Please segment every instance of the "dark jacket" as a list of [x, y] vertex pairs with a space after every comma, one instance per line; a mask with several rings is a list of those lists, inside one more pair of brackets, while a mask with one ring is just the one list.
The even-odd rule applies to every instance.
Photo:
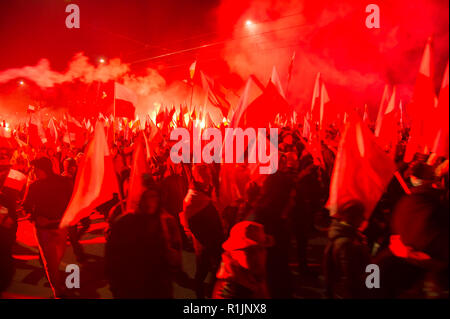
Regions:
[[333, 298], [367, 298], [369, 289], [365, 285], [365, 280], [368, 274], [364, 272], [366, 267], [370, 262], [370, 256], [369, 251], [358, 231], [352, 227], [334, 219], [329, 231], [329, 241], [325, 249], [324, 260], [324, 268], [327, 292], [328, 297]]
[[449, 221], [448, 204], [442, 191], [424, 186], [412, 188], [412, 195], [403, 197], [398, 203], [393, 211], [392, 220], [392, 233], [400, 235], [402, 241], [405, 245], [426, 253], [435, 259], [448, 263], [449, 253]]
[[31, 219], [36, 222], [36, 227], [51, 229], [58, 228], [61, 219], [69, 203], [72, 194], [73, 186], [72, 179], [68, 177], [53, 174], [44, 179], [36, 181], [29, 186], [28, 192], [23, 205], [26, 212], [31, 214]]
[[105, 248], [106, 273], [110, 283], [111, 290], [115, 298], [172, 298], [172, 275], [170, 249], [167, 237], [172, 236], [165, 234], [164, 219], [162, 214], [149, 214], [135, 213], [121, 216], [113, 223], [108, 241]]

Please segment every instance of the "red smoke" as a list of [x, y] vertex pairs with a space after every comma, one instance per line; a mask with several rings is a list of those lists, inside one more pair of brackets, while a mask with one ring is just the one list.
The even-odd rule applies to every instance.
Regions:
[[[282, 82], [286, 85], [289, 60], [295, 50], [296, 56], [288, 97], [291, 103], [303, 109], [310, 107], [314, 79], [317, 72], [321, 72], [331, 98], [343, 108], [362, 108], [365, 102], [372, 106], [372, 115], [379, 102], [384, 84], [397, 85], [399, 97], [405, 101], [410, 99], [421, 56], [428, 36], [433, 35], [435, 46], [435, 60], [437, 64], [436, 87], [438, 88], [448, 56], [448, 1], [410, 0], [387, 1], [331, 0], [327, 1], [283, 0], [239, 1], [223, 0], [216, 13], [218, 28], [223, 36], [227, 35], [235, 40], [229, 41], [223, 51], [223, 57], [227, 62], [232, 72], [236, 72], [245, 79], [250, 74], [256, 74], [261, 80], [268, 81], [273, 65], [278, 68]], [[367, 29], [364, 23], [368, 14], [364, 10], [370, 2], [380, 6], [381, 29]], [[251, 20], [255, 25], [246, 26], [246, 20]]]

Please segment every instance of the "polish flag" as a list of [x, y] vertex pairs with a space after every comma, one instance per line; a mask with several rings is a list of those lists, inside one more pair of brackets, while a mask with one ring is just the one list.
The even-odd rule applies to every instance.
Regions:
[[436, 111], [437, 115], [436, 120], [436, 126], [439, 128], [435, 138], [433, 147], [432, 152], [439, 156], [449, 158], [449, 65], [447, 62], [447, 66], [444, 75], [440, 91], [439, 98], [438, 106]]
[[378, 111], [377, 117], [375, 125], [375, 136], [379, 136], [379, 135], [381, 128], [383, 118], [388, 102], [389, 102], [390, 92], [389, 86], [386, 84], [384, 88], [383, 94], [382, 97]]
[[107, 143], [106, 139], [104, 126], [102, 122], [98, 121], [95, 129], [93, 138], [87, 147], [86, 154], [79, 167], [76, 177], [74, 189], [71, 199], [62, 219], [60, 226], [61, 228], [77, 224], [83, 218], [89, 216], [96, 207], [112, 199], [114, 193], [119, 193], [119, 188], [112, 160]]
[[143, 132], [141, 132], [137, 140], [136, 146], [133, 155], [133, 163], [130, 176], [129, 193], [128, 195], [126, 211], [128, 212], [132, 212], [136, 211], [141, 196], [145, 189], [143, 182], [143, 176], [150, 173], [150, 167], [148, 163], [149, 158], [149, 154]]
[[436, 111], [435, 102], [436, 98], [435, 94], [433, 81], [434, 73], [434, 67], [432, 55], [432, 40], [430, 36], [427, 42], [423, 55], [415, 85], [413, 96], [409, 109], [412, 122], [410, 136], [406, 150], [404, 160], [406, 162], [410, 162], [416, 152], [426, 154], [430, 152], [437, 132], [436, 123]]
[[48, 131], [49, 139], [53, 145], [55, 145], [57, 144], [58, 136], [58, 131], [54, 122], [53, 118], [49, 120], [48, 127]]
[[18, 191], [21, 191], [25, 185], [27, 181], [27, 176], [18, 170], [10, 169], [8, 174], [4, 182], [3, 187], [7, 187]]
[[399, 139], [398, 137], [399, 133], [400, 111], [397, 106], [396, 99], [396, 89], [394, 86], [392, 94], [384, 114], [379, 133], [378, 138], [379, 145], [386, 150], [394, 150], [396, 146]]
[[125, 86], [115, 82], [115, 117], [125, 117], [131, 119], [135, 119], [135, 109], [137, 105], [138, 99], [137, 95], [131, 90], [126, 87]]
[[271, 82], [275, 85], [278, 91], [283, 98], [286, 98], [281, 82], [276, 68], [277, 67], [273, 66], [271, 78]]
[[42, 145], [47, 143], [47, 138], [44, 131], [41, 119], [39, 113], [32, 113], [30, 117], [29, 125], [28, 127], [29, 143], [35, 147], [39, 147]]
[[379, 147], [373, 134], [360, 119], [354, 113], [349, 118], [340, 142], [330, 184], [330, 194], [327, 207], [330, 211], [331, 216], [336, 215], [340, 206], [350, 200], [359, 200], [365, 205], [365, 219], [369, 218], [377, 203], [386, 189], [396, 170], [395, 162]]

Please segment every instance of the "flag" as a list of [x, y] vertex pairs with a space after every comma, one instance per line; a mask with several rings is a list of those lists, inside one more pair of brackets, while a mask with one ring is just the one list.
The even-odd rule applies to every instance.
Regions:
[[291, 109], [288, 103], [281, 95], [273, 83], [270, 81], [261, 95], [248, 105], [241, 115], [238, 127], [243, 127], [263, 128], [267, 127], [269, 123], [273, 122], [277, 114], [283, 115], [290, 114]]
[[447, 62], [447, 65], [441, 87], [439, 97], [438, 106], [436, 112], [437, 113], [436, 120], [436, 126], [439, 128], [434, 141], [433, 146], [432, 152], [439, 156], [449, 158], [449, 65]]
[[367, 126], [370, 122], [368, 111], [368, 107], [366, 103], [364, 107], [363, 121]]
[[143, 178], [145, 174], [150, 174], [150, 167], [148, 163], [149, 157], [148, 158], [149, 153], [147, 149], [146, 142], [144, 138], [144, 134], [140, 133], [136, 143], [136, 146], [133, 153], [133, 162], [130, 177], [129, 191], [128, 195], [126, 211], [128, 212], [132, 212], [136, 211], [141, 196], [145, 189], [143, 182]]
[[310, 119], [309, 111], [304, 118], [304, 122], [303, 127], [302, 137], [308, 140], [309, 138], [310, 140], [310, 133], [311, 135], [309, 119]]
[[395, 150], [398, 140], [399, 128], [400, 112], [397, 107], [396, 100], [396, 89], [394, 86], [392, 94], [389, 100], [388, 104], [384, 113], [380, 128], [378, 138], [379, 145], [385, 150]]
[[330, 190], [330, 194], [327, 206], [332, 216], [336, 214], [340, 206], [350, 200], [359, 200], [364, 204], [365, 210], [365, 219], [369, 217], [388, 185], [394, 174], [396, 167], [393, 161], [377, 144], [374, 136], [361, 120], [356, 115], [352, 114], [346, 126], [342, 137], [340, 141], [331, 179]]
[[200, 72], [203, 89], [207, 92], [207, 96], [209, 101], [212, 105], [220, 110], [223, 116], [227, 116], [228, 113], [231, 106], [229, 102], [226, 99], [224, 89], [219, 85], [211, 78], [206, 75], [201, 71]]
[[85, 143], [86, 135], [85, 137], [86, 130], [78, 120], [68, 114], [67, 117], [67, 126], [68, 136], [70, 143], [68, 144], [71, 144], [78, 148], [81, 148]]
[[192, 81], [195, 75], [196, 67], [196, 65], [197, 61], [194, 61], [189, 68], [189, 72], [191, 81]]
[[32, 105], [28, 105], [27, 112], [28, 113], [33, 113], [35, 112], [37, 108], [36, 107]]
[[430, 36], [427, 42], [422, 58], [419, 71], [414, 88], [412, 100], [409, 106], [409, 114], [412, 119], [410, 137], [406, 150], [404, 160], [406, 162], [410, 162], [417, 151], [425, 154], [431, 151], [437, 131], [435, 123], [436, 116], [435, 99], [435, 94], [433, 81], [434, 75], [434, 67], [432, 55], [432, 40]]
[[115, 100], [115, 117], [125, 117], [131, 119], [135, 119], [135, 107], [136, 109], [138, 99], [136, 94], [131, 90], [126, 87], [125, 86], [115, 82], [114, 84]]
[[381, 130], [382, 120], [388, 103], [390, 94], [389, 86], [386, 84], [385, 86], [379, 108], [375, 125], [375, 136], [379, 136], [380, 130]]
[[85, 155], [79, 167], [76, 177], [74, 190], [68, 206], [63, 216], [60, 226], [61, 228], [77, 224], [79, 220], [90, 215], [93, 210], [98, 206], [112, 199], [114, 193], [119, 193], [119, 188], [111, 157], [107, 143], [104, 126], [101, 121], [97, 121], [93, 138], [87, 147]]
[[7, 187], [18, 191], [21, 191], [25, 185], [27, 181], [27, 176], [18, 170], [10, 169], [6, 178], [4, 182], [3, 187]]
[[285, 95], [284, 91], [282, 87], [281, 83], [277, 70], [275, 66], [273, 66], [271, 78], [271, 81], [275, 86], [280, 94], [283, 98], [286, 98]]
[[58, 131], [54, 122], [53, 118], [49, 120], [48, 127], [48, 133], [49, 141], [54, 145], [56, 145], [58, 140]]
[[32, 113], [30, 117], [28, 128], [29, 144], [36, 148], [38, 148], [44, 144], [47, 143], [47, 138], [44, 131], [40, 115], [40, 113]]
[[289, 66], [288, 69], [288, 83], [289, 83], [292, 77], [293, 66], [294, 64], [296, 54], [295, 50], [290, 60]]
[[321, 83], [320, 78], [320, 71], [316, 76], [313, 92], [312, 100], [311, 105], [311, 122], [314, 128], [316, 124], [317, 122], [318, 124], [320, 117], [320, 88], [321, 90], [320, 83]]
[[321, 130], [325, 129], [328, 124], [331, 124], [330, 118], [331, 114], [330, 115], [331, 111], [328, 106], [330, 99], [328, 95], [327, 91], [323, 82], [321, 83], [320, 98], [320, 119], [319, 124], [320, 130]]

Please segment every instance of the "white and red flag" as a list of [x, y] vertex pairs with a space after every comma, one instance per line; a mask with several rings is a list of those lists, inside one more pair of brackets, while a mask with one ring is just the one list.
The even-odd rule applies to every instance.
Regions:
[[390, 90], [389, 85], [386, 84], [384, 88], [383, 94], [382, 97], [378, 111], [377, 118], [375, 124], [375, 136], [379, 136], [379, 131], [380, 133], [383, 117], [389, 101], [390, 94]]
[[42, 145], [47, 143], [47, 138], [43, 127], [42, 122], [40, 115], [40, 113], [32, 113], [30, 117], [28, 128], [29, 144], [30, 144], [34, 147], [39, 147]]
[[25, 185], [27, 181], [27, 176], [18, 170], [10, 169], [6, 178], [4, 182], [3, 187], [7, 187], [18, 191], [21, 191]]
[[330, 194], [327, 206], [332, 216], [336, 215], [340, 206], [350, 200], [359, 200], [365, 205], [365, 219], [369, 217], [383, 193], [384, 193], [396, 170], [395, 162], [380, 148], [376, 142], [375, 137], [358, 116], [351, 114], [349, 118], [340, 142], [330, 184]]
[[437, 131], [435, 120], [436, 120], [436, 109], [435, 105], [436, 97], [433, 81], [434, 73], [434, 67], [432, 49], [432, 40], [430, 36], [427, 42], [422, 58], [418, 75], [416, 81], [411, 103], [409, 105], [409, 114], [411, 118], [411, 129], [410, 136], [404, 158], [404, 162], [410, 162], [416, 152], [426, 154], [431, 151], [436, 135]]
[[384, 150], [394, 150], [399, 140], [399, 128], [401, 113], [399, 107], [397, 103], [396, 92], [396, 88], [394, 87], [386, 109], [384, 113], [379, 132], [377, 136], [379, 144]]
[[93, 138], [87, 146], [86, 153], [79, 167], [76, 177], [74, 189], [71, 199], [62, 219], [60, 226], [61, 228], [77, 224], [79, 220], [90, 215], [91, 212], [98, 206], [112, 199], [114, 193], [119, 193], [119, 187], [106, 139], [104, 126], [101, 121], [97, 121]]
[[436, 120], [436, 126], [438, 127], [438, 131], [434, 140], [432, 152], [438, 156], [449, 158], [449, 65], [447, 62], [447, 65], [441, 87], [440, 91], [439, 98], [438, 106], [436, 112], [437, 113]]
[[70, 144], [74, 145], [76, 147], [81, 147], [84, 145], [86, 136], [85, 137], [86, 130], [84, 126], [77, 120], [73, 117], [68, 114], [67, 115], [67, 128], [68, 136]]
[[135, 119], [135, 109], [137, 105], [138, 98], [135, 92], [121, 84], [115, 82], [114, 85], [115, 85], [114, 89], [115, 95], [115, 117], [125, 117], [129, 119]]
[[130, 175], [129, 193], [128, 194], [126, 212], [133, 212], [137, 209], [139, 201], [145, 189], [143, 183], [143, 179], [144, 175], [150, 173], [150, 167], [148, 163], [149, 158], [149, 153], [147, 149], [147, 144], [144, 137], [144, 133], [141, 131], [137, 140], [135, 148], [133, 154], [133, 162]]

